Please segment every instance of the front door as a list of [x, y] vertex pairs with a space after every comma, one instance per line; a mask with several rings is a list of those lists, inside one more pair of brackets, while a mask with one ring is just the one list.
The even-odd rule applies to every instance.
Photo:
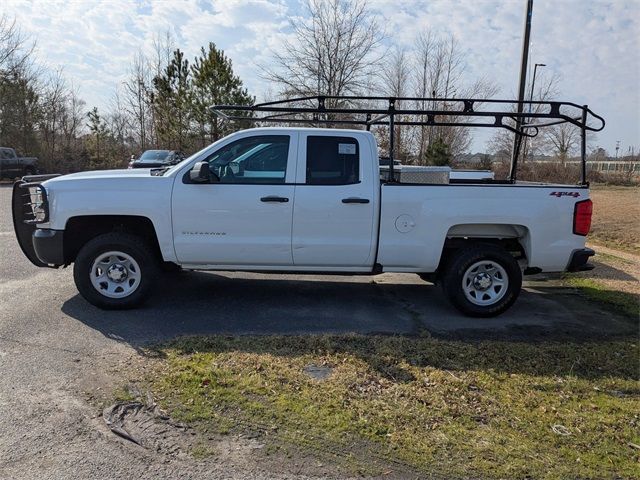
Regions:
[[291, 248], [291, 227], [295, 188], [294, 184], [296, 163], [297, 133], [246, 136], [226, 144], [207, 157], [211, 173], [216, 176], [218, 181], [208, 184], [190, 183], [188, 174], [176, 180], [173, 193], [172, 207], [174, 242], [177, 259], [181, 264], [235, 266], [290, 266], [293, 262]]
[[296, 196], [294, 208], [292, 241], [294, 264], [298, 266], [361, 267], [366, 271], [373, 265], [375, 254], [374, 229], [376, 222], [375, 208], [376, 200], [374, 184], [371, 146], [362, 135], [333, 134], [329, 130], [300, 134], [299, 144], [300, 160], [297, 176]]

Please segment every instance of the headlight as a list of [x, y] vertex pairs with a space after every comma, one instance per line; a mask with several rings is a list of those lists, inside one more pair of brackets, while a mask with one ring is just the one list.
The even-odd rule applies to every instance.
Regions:
[[47, 208], [48, 206], [46, 200], [46, 193], [43, 186], [37, 185], [39, 186], [29, 187], [30, 203], [31, 208], [33, 217], [33, 223], [42, 223], [46, 221], [48, 215]]

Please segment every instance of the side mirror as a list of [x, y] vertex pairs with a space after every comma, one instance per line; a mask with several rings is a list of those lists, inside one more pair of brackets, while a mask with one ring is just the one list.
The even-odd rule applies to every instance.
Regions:
[[208, 162], [197, 162], [190, 171], [190, 178], [191, 182], [196, 183], [211, 183], [213, 175], [211, 174]]
[[197, 162], [192, 168], [189, 172], [189, 178], [192, 183], [219, 183], [220, 179], [215, 173], [211, 172], [208, 162], [204, 161], [202, 162]]

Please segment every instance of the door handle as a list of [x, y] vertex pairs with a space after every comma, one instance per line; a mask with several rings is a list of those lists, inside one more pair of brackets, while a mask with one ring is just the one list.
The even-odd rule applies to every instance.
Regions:
[[366, 204], [370, 202], [370, 200], [365, 198], [349, 197], [350, 198], [346, 198], [342, 199], [342, 203], [349, 204], [355, 203], [356, 204]]
[[275, 196], [265, 196], [267, 197], [263, 197], [259, 200], [262, 202], [272, 202], [285, 203], [289, 202], [289, 198], [285, 197]]

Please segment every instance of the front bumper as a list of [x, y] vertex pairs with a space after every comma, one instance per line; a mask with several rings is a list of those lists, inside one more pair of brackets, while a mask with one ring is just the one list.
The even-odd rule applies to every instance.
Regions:
[[[45, 190], [40, 183], [54, 177], [59, 176], [56, 174], [51, 175], [46, 175], [26, 176], [14, 183], [12, 195], [12, 218], [17, 240], [21, 249], [27, 258], [35, 265], [40, 267], [55, 266], [61, 265], [64, 262], [56, 263], [42, 262], [35, 252], [33, 238], [37, 227], [37, 223], [45, 222], [48, 218], [48, 202]], [[42, 195], [38, 207], [44, 209], [45, 213], [44, 218], [36, 218], [31, 188], [40, 188]], [[59, 260], [59, 256], [55, 256], [56, 262]], [[48, 247], [43, 250], [48, 252]]]
[[572, 253], [566, 270], [569, 272], [587, 271], [595, 268], [594, 264], [588, 263], [589, 258], [595, 255], [595, 251], [591, 249], [587, 248], [575, 250]]
[[63, 242], [64, 232], [63, 230], [41, 229], [37, 229], [33, 232], [32, 241], [36, 256], [41, 262], [50, 266], [59, 266], [64, 264], [64, 251]]

